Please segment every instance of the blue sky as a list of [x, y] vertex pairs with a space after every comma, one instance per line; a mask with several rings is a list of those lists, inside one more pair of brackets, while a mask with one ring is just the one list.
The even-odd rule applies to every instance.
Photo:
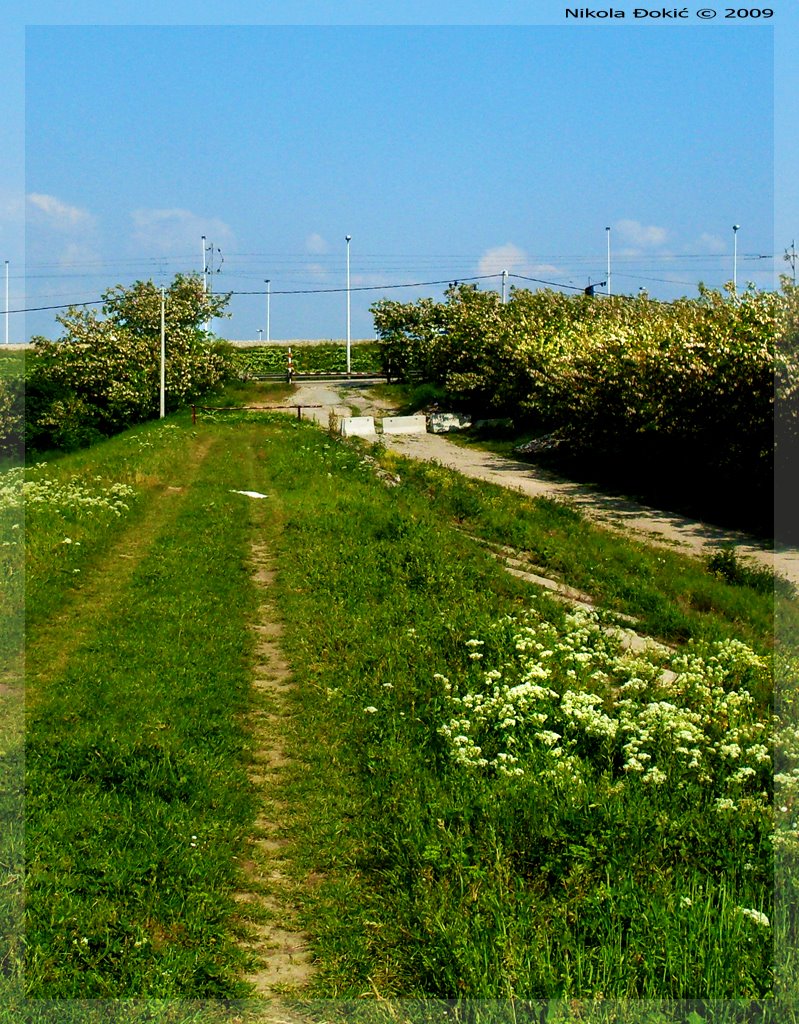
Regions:
[[[573, 288], [605, 280], [609, 225], [613, 292], [635, 293], [642, 287], [662, 299], [695, 294], [698, 280], [717, 287], [733, 277], [733, 224], [738, 224], [738, 280], [772, 288], [797, 228], [796, 147], [790, 128], [797, 76], [792, 67], [797, 21], [795, 4], [774, 0], [775, 18], [765, 22], [716, 20], [703, 23], [692, 14], [684, 24], [633, 21], [634, 4], [613, 4], [627, 19], [568, 19], [565, 3], [294, 3], [231, 3], [221, 10], [203, 3], [147, 4], [35, 3], [7, 16], [5, 92], [13, 109], [10, 148], [0, 172], [0, 231], [10, 268], [11, 310], [95, 299], [108, 287], [146, 277], [166, 284], [175, 272], [201, 269], [203, 235], [215, 246], [214, 290], [233, 291], [230, 320], [214, 325], [222, 336], [254, 339], [267, 326], [264, 294], [269, 278], [271, 337], [342, 337], [346, 329], [346, 297], [346, 270], [345, 234], [351, 235], [351, 278], [352, 294], [352, 337], [372, 336], [369, 304], [384, 295], [404, 300], [441, 293], [443, 285], [394, 286], [481, 277], [480, 287], [499, 287], [500, 270]], [[59, 329], [49, 311], [10, 316], [11, 342], [39, 332], [54, 337]]]

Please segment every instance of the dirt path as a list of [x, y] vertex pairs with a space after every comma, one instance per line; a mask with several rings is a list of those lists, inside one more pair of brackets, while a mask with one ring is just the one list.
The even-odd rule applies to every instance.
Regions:
[[[286, 993], [297, 993], [307, 985], [313, 974], [313, 965], [307, 937], [296, 923], [286, 857], [288, 841], [285, 837], [286, 806], [281, 789], [281, 776], [288, 764], [283, 737], [288, 713], [285, 696], [292, 684], [291, 669], [281, 649], [282, 627], [271, 594], [275, 571], [272, 553], [259, 536], [252, 545], [251, 563], [254, 581], [261, 595], [260, 606], [251, 627], [256, 636], [256, 660], [253, 679], [255, 705], [251, 720], [253, 759], [249, 772], [250, 780], [259, 795], [260, 809], [247, 860], [242, 864], [245, 881], [236, 896], [242, 919], [247, 923], [248, 937], [243, 945], [253, 956], [253, 964], [245, 979], [254, 986], [256, 997], [267, 1002], [259, 1007], [259, 1020], [293, 1022], [299, 1019], [288, 1010], [283, 998]], [[252, 522], [258, 536], [262, 510], [258, 504], [252, 508]]]
[[[572, 502], [587, 516], [605, 525], [647, 542], [663, 544], [700, 558], [719, 544], [734, 543], [740, 554], [770, 568], [799, 586], [799, 549], [787, 548], [771, 551], [764, 544], [744, 533], [727, 530], [621, 498], [606, 495], [584, 485], [566, 480], [531, 464], [480, 450], [461, 447], [441, 435], [418, 434], [405, 436], [393, 435], [383, 438], [388, 448], [408, 457], [435, 462], [471, 477], [516, 490], [531, 497], [543, 496]], [[324, 404], [357, 406], [359, 414], [379, 416], [392, 410], [389, 404], [370, 396], [368, 386], [355, 384], [342, 385], [313, 385], [315, 400]], [[298, 385], [297, 392], [303, 392], [307, 385]]]

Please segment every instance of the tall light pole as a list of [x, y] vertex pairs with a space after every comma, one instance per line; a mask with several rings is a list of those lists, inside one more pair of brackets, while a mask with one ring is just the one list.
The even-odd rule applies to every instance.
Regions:
[[165, 418], [165, 290], [162, 286], [161, 291], [161, 339], [160, 362], [160, 419]]
[[263, 330], [264, 329], [258, 328], [259, 340], [260, 343], [262, 339]]
[[506, 302], [506, 287], [508, 271], [503, 269], [502, 274], [502, 291], [501, 293], [503, 306]]
[[607, 248], [607, 295], [611, 296], [611, 230], [610, 226], [606, 226]]
[[737, 233], [740, 227], [740, 225], [735, 224], [732, 228], [734, 236], [733, 280], [733, 291], [737, 296]]
[[351, 236], [345, 236], [346, 246], [347, 303], [347, 329], [346, 352], [346, 371], [349, 378], [351, 371], [351, 313], [350, 290], [350, 248]]
[[266, 290], [266, 340], [268, 344], [270, 341], [270, 287], [271, 283], [270, 279], [265, 280]]
[[5, 344], [9, 345], [9, 261], [5, 259]]

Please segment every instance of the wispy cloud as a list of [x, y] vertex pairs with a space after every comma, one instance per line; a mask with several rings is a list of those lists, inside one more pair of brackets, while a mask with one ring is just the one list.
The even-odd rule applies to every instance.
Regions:
[[616, 222], [613, 226], [619, 242], [641, 249], [649, 249], [662, 246], [668, 241], [669, 235], [667, 229], [653, 225], [645, 225], [636, 220], [624, 219]]
[[39, 223], [53, 229], [61, 231], [70, 231], [75, 229], [93, 227], [95, 223], [95, 218], [88, 210], [64, 202], [53, 195], [40, 193], [29, 193], [27, 197], [28, 209], [32, 217]]
[[729, 251], [729, 245], [723, 239], [718, 236], [706, 233], [704, 233], [698, 238], [697, 246], [701, 252], [705, 252], [711, 254], [722, 254]]
[[6, 188], [0, 187], [0, 221], [4, 224], [24, 224], [25, 214], [25, 198], [22, 192]]
[[513, 243], [509, 242], [503, 245], [491, 248], [485, 251], [479, 259], [477, 270], [479, 275], [487, 275], [500, 274], [503, 270], [525, 276], [534, 277], [563, 273], [555, 265], [536, 262], [522, 249]]
[[307, 238], [305, 243], [307, 252], [311, 254], [320, 255], [329, 252], [329, 245], [326, 239], [318, 233], [312, 233]]
[[46, 252], [50, 261], [55, 261], [63, 268], [96, 262], [99, 258], [99, 236], [97, 219], [88, 209], [71, 204], [51, 194], [33, 192], [26, 195], [26, 218], [28, 226], [35, 228], [35, 232], [28, 235], [27, 255], [35, 261]]
[[171, 254], [200, 251], [202, 235], [206, 237], [208, 243], [222, 249], [231, 247], [236, 239], [232, 230], [222, 219], [203, 217], [187, 209], [176, 208], [164, 209], [142, 208], [131, 212], [134, 243], [157, 254]]

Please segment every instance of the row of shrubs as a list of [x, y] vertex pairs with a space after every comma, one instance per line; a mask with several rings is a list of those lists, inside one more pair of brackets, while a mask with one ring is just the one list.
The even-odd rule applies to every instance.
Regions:
[[450, 288], [443, 303], [427, 299], [405, 304], [383, 299], [372, 307], [376, 329], [393, 376], [428, 380], [442, 387], [451, 404], [485, 415], [513, 417], [520, 430], [552, 434], [561, 442], [560, 457], [592, 467], [594, 474], [634, 476], [646, 492], [651, 478], [729, 502], [742, 492], [744, 503], [755, 495], [760, 529], [771, 523], [776, 429], [778, 459], [789, 459], [799, 436], [799, 361], [797, 357], [799, 292], [785, 280], [782, 292], [746, 291], [736, 295], [701, 288], [698, 298], [665, 303], [642, 295], [633, 298], [577, 295], [513, 289], [506, 305], [497, 294], [462, 285]]

